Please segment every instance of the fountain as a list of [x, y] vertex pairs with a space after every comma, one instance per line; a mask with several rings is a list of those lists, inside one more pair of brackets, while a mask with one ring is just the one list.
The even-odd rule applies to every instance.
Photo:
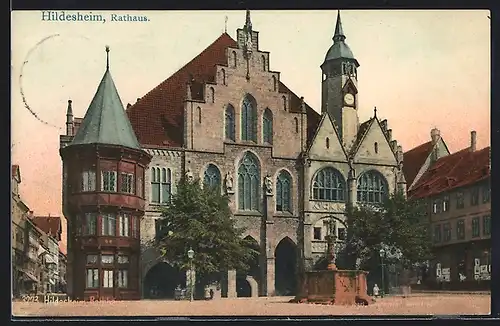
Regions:
[[328, 223], [327, 246], [327, 253], [328, 265], [326, 270], [310, 271], [303, 272], [299, 289], [299, 294], [290, 302], [303, 303], [314, 303], [344, 305], [354, 305], [356, 304], [367, 305], [373, 302], [372, 298], [367, 295], [367, 276], [368, 272], [359, 270], [339, 270], [335, 264], [335, 248], [334, 246], [336, 238], [335, 225], [332, 221]]

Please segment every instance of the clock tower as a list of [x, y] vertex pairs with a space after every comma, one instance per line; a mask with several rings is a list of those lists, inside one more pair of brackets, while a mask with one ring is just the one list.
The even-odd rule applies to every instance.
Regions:
[[338, 133], [345, 148], [349, 150], [358, 133], [359, 120], [357, 111], [358, 105], [357, 70], [359, 65], [348, 45], [346, 44], [339, 10], [333, 40], [333, 44], [327, 52], [324, 62], [321, 66], [322, 72], [322, 113], [327, 112], [336, 124]]

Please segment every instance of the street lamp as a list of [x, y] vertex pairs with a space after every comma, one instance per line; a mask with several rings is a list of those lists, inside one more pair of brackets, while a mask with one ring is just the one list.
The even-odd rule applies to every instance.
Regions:
[[384, 267], [384, 259], [385, 251], [382, 247], [379, 251], [380, 256], [381, 260], [381, 273], [382, 271], [381, 278], [381, 287], [382, 285], [381, 297], [384, 297], [385, 292], [385, 288], [384, 273], [385, 272]]
[[190, 261], [190, 301], [193, 301], [193, 293], [194, 289], [193, 278], [193, 264], [194, 252], [191, 247], [188, 251], [188, 257]]

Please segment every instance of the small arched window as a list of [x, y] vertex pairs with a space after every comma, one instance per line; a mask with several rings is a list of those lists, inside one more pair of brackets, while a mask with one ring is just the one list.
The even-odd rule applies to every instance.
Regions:
[[265, 109], [263, 116], [263, 142], [268, 144], [272, 144], [273, 140], [273, 116], [271, 111], [267, 108]]
[[232, 54], [232, 64], [235, 69], [237, 66], [237, 55], [235, 51], [233, 51]]
[[208, 99], [210, 103], [214, 103], [215, 101], [215, 92], [213, 87], [210, 87], [209, 90], [209, 99]]
[[213, 164], [209, 164], [207, 168], [204, 173], [204, 185], [213, 188], [219, 188], [221, 184], [221, 175], [219, 169]]
[[221, 76], [222, 84], [225, 85], [226, 85], [226, 73], [224, 69], [221, 69]]
[[226, 107], [225, 118], [225, 138], [232, 141], [235, 141], [235, 114], [234, 107], [230, 104]]
[[376, 141], [374, 144], [374, 150], [377, 155], [378, 152], [378, 144]]
[[326, 148], [329, 149], [330, 145], [329, 139], [327, 136], [326, 141]]
[[298, 133], [299, 133], [299, 122], [297, 117], [294, 118], [295, 126], [295, 132]]
[[262, 56], [262, 63], [263, 71], [266, 71], [266, 58], [263, 54]]
[[277, 78], [274, 76], [272, 76], [273, 84], [273, 91], [277, 91]]
[[198, 118], [198, 122], [201, 123], [202, 121], [202, 112], [201, 107], [197, 107]]
[[287, 109], [287, 101], [286, 96], [282, 96], [283, 108], [286, 112]]

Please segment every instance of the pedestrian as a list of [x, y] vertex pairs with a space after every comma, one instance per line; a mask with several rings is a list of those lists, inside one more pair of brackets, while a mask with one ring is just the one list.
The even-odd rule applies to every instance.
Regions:
[[377, 284], [375, 284], [373, 288], [373, 296], [376, 298], [378, 298], [379, 294], [379, 290], [380, 290]]
[[210, 299], [211, 301], [214, 297], [214, 291], [211, 287], [210, 289]]

